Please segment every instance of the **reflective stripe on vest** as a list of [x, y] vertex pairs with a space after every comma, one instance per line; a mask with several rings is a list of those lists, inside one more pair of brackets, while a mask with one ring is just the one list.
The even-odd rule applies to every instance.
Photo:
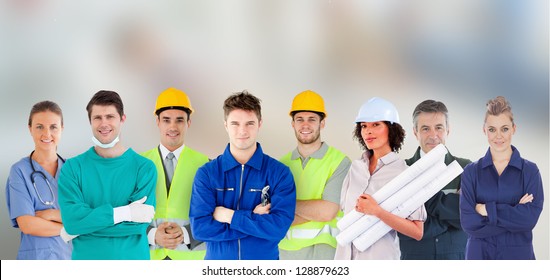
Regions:
[[331, 236], [335, 236], [339, 233], [339, 229], [331, 227], [327, 224], [323, 228], [319, 229], [290, 229], [287, 233], [285, 237], [289, 239], [293, 238], [302, 239], [312, 239], [322, 234], [330, 234]]
[[[174, 222], [181, 226], [189, 224], [189, 211], [192, 186], [195, 174], [199, 167], [208, 162], [208, 157], [185, 146], [180, 155], [171, 185], [169, 195], [167, 192], [165, 174], [161, 157], [157, 148], [142, 153], [143, 156], [153, 161], [156, 167], [157, 172], [156, 201], [155, 216], [152, 224], [156, 227], [161, 223], [165, 221], [169, 221]], [[199, 246], [190, 252], [186, 245], [181, 245], [175, 250], [161, 248], [157, 246], [151, 247], [151, 259], [163, 259], [167, 256], [174, 260], [185, 259], [204, 259], [205, 253], [203, 245]]]
[[[292, 152], [284, 156], [280, 161], [289, 167], [293, 175], [296, 185], [296, 194], [297, 200], [308, 200], [321, 199], [327, 182], [332, 175], [346, 156], [336, 149], [329, 147], [322, 159], [310, 158], [307, 163], [305, 168], [302, 168], [302, 163], [300, 158], [291, 160]], [[320, 222], [312, 221], [299, 225], [291, 226], [285, 237], [279, 244], [279, 248], [292, 251], [297, 250], [317, 244], [324, 243], [336, 248], [336, 240], [335, 238], [338, 233], [338, 229], [336, 225], [337, 220], [343, 216], [343, 212], [339, 211], [336, 218], [328, 222]]]

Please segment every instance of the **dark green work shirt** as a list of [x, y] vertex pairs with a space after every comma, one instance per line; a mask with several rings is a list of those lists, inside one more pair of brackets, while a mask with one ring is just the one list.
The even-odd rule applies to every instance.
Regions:
[[[413, 260], [446, 259], [464, 259], [464, 255], [467, 238], [466, 234], [462, 229], [460, 224], [459, 201], [460, 176], [458, 176], [437, 193], [424, 204], [427, 212], [427, 218], [424, 224], [424, 233], [422, 239], [418, 241], [399, 233], [401, 255], [401, 259], [405, 260], [409, 259]], [[456, 159], [459, 164], [463, 168], [472, 161], [452, 156], [449, 151], [445, 157], [445, 164], [449, 164]], [[407, 165], [411, 165], [420, 159], [421, 155], [421, 148], [419, 147], [412, 158], [406, 160]]]

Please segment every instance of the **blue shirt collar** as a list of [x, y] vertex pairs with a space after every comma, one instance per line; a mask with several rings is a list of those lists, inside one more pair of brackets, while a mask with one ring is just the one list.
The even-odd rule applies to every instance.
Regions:
[[[222, 167], [223, 171], [225, 172], [236, 167], [241, 165], [233, 156], [230, 151], [230, 144], [227, 144], [226, 148], [223, 154]], [[261, 147], [260, 143], [256, 143], [257, 145], [256, 150], [250, 159], [244, 164], [260, 171], [262, 167], [263, 157], [263, 151]]]
[[[508, 166], [512, 166], [520, 170], [522, 170], [523, 164], [519, 151], [513, 145], [511, 146], [513, 153], [512, 151], [512, 155], [508, 164]], [[493, 165], [491, 152], [489, 147], [485, 155], [481, 160], [481, 164], [482, 168], [485, 168]]]

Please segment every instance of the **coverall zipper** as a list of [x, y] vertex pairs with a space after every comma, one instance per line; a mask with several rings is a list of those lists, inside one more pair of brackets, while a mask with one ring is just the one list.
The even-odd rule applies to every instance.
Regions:
[[[237, 206], [237, 210], [239, 210], [240, 206], [240, 202], [242, 194], [243, 188], [242, 182], [243, 182], [244, 167], [246, 166], [242, 165], [241, 164], [241, 168], [240, 185], [240, 191]], [[241, 260], [241, 247], [240, 240], [241, 240], [239, 237], [238, 242], [238, 259]]]

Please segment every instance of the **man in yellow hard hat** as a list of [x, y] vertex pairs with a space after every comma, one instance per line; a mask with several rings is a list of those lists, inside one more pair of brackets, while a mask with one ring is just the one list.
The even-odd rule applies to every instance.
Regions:
[[195, 240], [190, 229], [189, 216], [190, 199], [193, 180], [197, 169], [209, 160], [207, 156], [192, 149], [184, 144], [184, 137], [191, 124], [190, 116], [194, 112], [189, 98], [183, 91], [173, 88], [168, 88], [158, 96], [155, 109], [156, 121], [160, 134], [160, 145], [141, 154], [145, 157], [153, 161], [157, 170], [156, 198], [157, 202], [155, 216], [148, 230], [148, 238], [150, 246], [151, 259], [173, 259], [177, 260], [192, 259], [204, 259], [205, 253], [205, 245]]
[[342, 216], [339, 205], [342, 184], [351, 163], [350, 159], [343, 153], [321, 141], [320, 131], [325, 127], [325, 119], [327, 115], [322, 97], [313, 91], [307, 90], [295, 96], [289, 115], [293, 118], [291, 124], [294, 130], [297, 141], [297, 148], [282, 157], [280, 161], [289, 167], [295, 180], [297, 201], [294, 220], [284, 239], [279, 243], [280, 259], [334, 259], [336, 244], [336, 236], [338, 232], [336, 224], [337, 218]]

